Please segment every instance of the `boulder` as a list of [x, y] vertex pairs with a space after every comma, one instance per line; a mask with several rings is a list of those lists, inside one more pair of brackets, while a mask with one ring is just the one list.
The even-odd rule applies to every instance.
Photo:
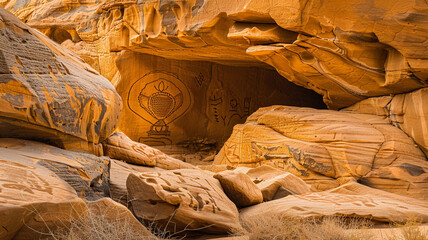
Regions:
[[130, 200], [128, 197], [128, 193], [126, 183], [128, 176], [132, 173], [136, 175], [147, 172], [156, 172], [163, 171], [163, 169], [154, 167], [137, 166], [137, 165], [128, 164], [124, 162], [112, 159], [111, 161], [110, 176], [110, 182], [109, 187], [110, 185], [111, 198], [115, 201], [120, 203], [126, 206], [129, 206]]
[[[83, 200], [79, 198], [75, 190], [67, 183], [47, 168], [37, 163], [41, 161], [34, 156], [27, 156], [13, 149], [1, 148], [0, 153], [0, 239], [39, 239], [45, 235], [49, 236], [54, 230], [63, 228], [69, 226], [70, 222], [85, 214], [87, 208]], [[43, 154], [39, 152], [39, 156]]]
[[4, 153], [14, 154], [10, 158], [13, 156], [23, 161], [31, 161], [32, 165], [42, 166], [70, 185], [77, 193], [80, 198], [91, 201], [106, 197], [110, 197], [110, 188], [109, 184], [110, 178], [110, 159], [106, 157], [99, 157], [90, 154], [73, 152], [54, 147], [46, 144], [26, 140], [16, 139], [0, 138], [0, 156]]
[[268, 165], [264, 165], [254, 168], [240, 167], [236, 168], [234, 172], [244, 173], [251, 178], [251, 179], [257, 186], [261, 190], [263, 197], [263, 201], [268, 201], [279, 198], [284, 197], [288, 195], [296, 195], [311, 193], [311, 186], [307, 184], [300, 178], [288, 172], [283, 171]]
[[261, 182], [256, 185], [261, 189], [263, 196], [263, 201], [268, 201], [290, 195], [294, 195], [307, 194], [311, 192], [310, 187], [300, 178], [290, 173], [285, 173], [275, 177]]
[[428, 162], [425, 156], [412, 139], [399, 129], [391, 125], [385, 118], [374, 115], [280, 106], [274, 106], [267, 108], [262, 108], [248, 118], [246, 124], [235, 126], [233, 134], [216, 157], [214, 164], [225, 164], [233, 166], [257, 167], [263, 164], [267, 164], [282, 170], [290, 172], [304, 180], [319, 190], [331, 189], [350, 179], [356, 179], [367, 185], [388, 191], [417, 198], [427, 199], [428, 186], [425, 180], [428, 175]]
[[[350, 187], [346, 184], [338, 188], [329, 191], [298, 195], [291, 195], [286, 197], [245, 208], [240, 211], [240, 215], [242, 219], [264, 216], [268, 216], [274, 214], [281, 214], [293, 217], [310, 218], [316, 217], [333, 216], [360, 217], [383, 222], [405, 222], [410, 219], [415, 217], [422, 222], [428, 222], [428, 209], [426, 205], [426, 201], [417, 200], [402, 196], [395, 196], [391, 193], [379, 194], [380, 190], [376, 190], [372, 192], [366, 190], [351, 194], [346, 188]], [[419, 204], [425, 202], [424, 206]]]
[[424, 103], [428, 101], [428, 88], [423, 88], [409, 93], [390, 96], [370, 98], [362, 101], [342, 110], [343, 111], [349, 111], [367, 114], [374, 114], [388, 118], [391, 123], [402, 130], [408, 135], [414, 139], [414, 140], [428, 157], [428, 107]]
[[263, 202], [263, 197], [262, 192], [256, 184], [251, 180], [249, 176], [245, 174], [240, 172], [236, 172], [228, 170], [215, 174], [214, 177], [219, 180], [223, 189], [226, 194], [235, 204], [239, 208], [248, 206], [256, 204]]
[[[135, 217], [129, 209], [122, 205], [116, 202], [110, 198], [103, 198], [96, 201], [91, 202], [87, 202], [88, 209], [90, 214], [89, 217], [95, 218], [94, 220], [100, 219], [100, 224], [108, 224], [114, 226], [98, 226], [100, 227], [104, 227], [107, 229], [117, 229], [118, 231], [122, 231], [123, 235], [129, 237], [126, 232], [131, 232], [136, 238], [134, 239], [142, 239], [153, 240], [158, 239], [144, 226]], [[81, 233], [84, 235], [89, 233]]]
[[167, 229], [173, 233], [179, 233], [183, 234], [187, 231], [199, 231], [208, 233], [225, 234], [242, 230], [239, 221], [239, 215], [236, 206], [229, 199], [223, 191], [219, 181], [210, 174], [201, 170], [189, 169], [181, 169], [179, 170], [171, 170], [154, 173], [142, 173], [138, 175], [130, 174], [127, 180], [127, 187], [134, 214], [139, 218], [146, 221], [153, 222], [163, 229]]
[[26, 138], [48, 142], [63, 148], [90, 152], [101, 155], [103, 150], [98, 143], [110, 136], [118, 124], [122, 106], [121, 99], [110, 82], [86, 64], [76, 55], [65, 49], [36, 30], [29, 27], [0, 7], [0, 137]]
[[102, 143], [104, 150], [104, 154], [112, 158], [122, 160], [126, 162], [138, 165], [156, 167], [154, 166], [164, 169], [172, 170], [173, 169], [180, 169], [185, 168], [192, 169], [197, 168], [192, 165], [171, 157], [158, 150], [141, 143], [135, 142], [128, 137], [124, 134], [120, 132], [116, 132]]

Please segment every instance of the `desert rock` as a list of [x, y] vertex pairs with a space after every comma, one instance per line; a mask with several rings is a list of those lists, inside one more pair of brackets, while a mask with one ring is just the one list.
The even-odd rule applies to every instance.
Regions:
[[83, 199], [92, 201], [104, 197], [110, 197], [110, 189], [109, 185], [110, 175], [110, 159], [105, 157], [99, 157], [90, 154], [73, 152], [65, 150], [45, 144], [37, 142], [18, 139], [0, 138], [0, 156], [5, 152], [13, 153], [16, 159], [22, 159], [44, 167], [48, 169], [58, 177], [66, 182], [76, 191], [78, 196]]
[[173, 59], [220, 62], [224, 64], [261, 66], [266, 67], [263, 63], [271, 65], [284, 77], [297, 84], [313, 90], [324, 96], [324, 100], [330, 108], [336, 109], [348, 106], [366, 98], [407, 92], [426, 86], [427, 67], [426, 26], [425, 22], [427, 2], [404, 0], [347, 1], [335, 0], [327, 4], [320, 0], [273, 1], [245, 0], [236, 1], [216, 0], [168, 2], [156, 1], [120, 2], [109, 0], [78, 3], [82, 10], [69, 11], [75, 3], [60, 1], [40, 2], [33, 0], [22, 3], [15, 1], [5, 1], [4, 6], [32, 26], [81, 55], [104, 75], [115, 82], [121, 79], [114, 61], [118, 58], [120, 50], [129, 49], [134, 52], [160, 56]]
[[428, 88], [423, 88], [421, 89], [410, 93], [366, 99], [362, 101], [342, 110], [343, 111], [352, 111], [361, 113], [372, 114], [387, 117], [391, 123], [399, 128], [414, 139], [427, 156], [428, 154], [428, 109], [425, 103], [428, 101]]
[[340, 193], [342, 186], [337, 189], [325, 192], [320, 192], [301, 195], [291, 195], [280, 199], [267, 202], [250, 207], [241, 210], [241, 218], [248, 218], [261, 215], [280, 214], [296, 217], [308, 218], [326, 216], [339, 216], [362, 217], [368, 218], [373, 220], [389, 222], [393, 221], [398, 222], [404, 222], [409, 218], [417, 216], [423, 222], [428, 222], [428, 209], [426, 205], [422, 206], [413, 203], [413, 199], [408, 197], [400, 196], [394, 198], [386, 196], [371, 194], [367, 192], [360, 195], [353, 195]]
[[[279, 106], [274, 106], [269, 108], [263, 108], [248, 118], [246, 124], [235, 126], [234, 132], [216, 158], [214, 164], [228, 164], [236, 167], [240, 166], [253, 167], [268, 164], [294, 174], [320, 190], [330, 189], [339, 185], [343, 178], [352, 178], [359, 179], [367, 185], [388, 191], [419, 198], [426, 198], [427, 188], [426, 180], [428, 163], [425, 156], [412, 139], [399, 129], [393, 126], [384, 118], [373, 115], [331, 111]], [[317, 186], [317, 182], [331, 179], [330, 184]]]
[[209, 233], [224, 234], [240, 230], [239, 215], [236, 206], [229, 199], [223, 191], [221, 186], [217, 179], [213, 178], [212, 175], [199, 170], [185, 169], [179, 170], [172, 170], [155, 173], [130, 174], [127, 180], [128, 193], [132, 199], [132, 210], [137, 217], [148, 221], [154, 221], [160, 226], [165, 227], [173, 232], [179, 232], [183, 230], [196, 230]]
[[37, 140], [50, 141], [60, 147], [82, 151], [86, 150], [98, 154], [102, 154], [102, 149], [98, 143], [108, 137], [118, 125], [122, 105], [119, 96], [110, 82], [99, 74], [77, 56], [51, 40], [39, 32], [25, 25], [14, 16], [3, 9], [0, 9], [0, 103], [0, 137], [28, 138]]
[[41, 233], [49, 234], [51, 230], [68, 225], [72, 219], [77, 219], [84, 214], [87, 209], [85, 203], [78, 196], [72, 187], [45, 167], [39, 164], [35, 163], [35, 158], [21, 154], [17, 151], [12, 149], [1, 148], [0, 163], [0, 239], [38, 239], [42, 236]]
[[109, 183], [110, 188], [111, 198], [115, 201], [120, 203], [126, 206], [129, 206], [129, 201], [127, 188], [126, 183], [128, 176], [132, 173], [136, 175], [146, 172], [156, 172], [163, 171], [163, 169], [159, 168], [140, 166], [130, 164], [120, 161], [112, 159], [111, 161], [110, 176], [110, 185]]
[[141, 143], [135, 142], [128, 137], [124, 134], [120, 132], [116, 132], [102, 143], [104, 150], [104, 154], [114, 159], [118, 159], [130, 163], [138, 165], [156, 167], [154, 166], [164, 169], [176, 169], [187, 168], [191, 169], [196, 167], [192, 165], [171, 157], [158, 150]]
[[253, 183], [249, 176], [243, 173], [231, 171], [225, 171], [215, 174], [213, 177], [219, 180], [227, 196], [239, 207], [243, 207], [252, 205], [260, 203], [263, 201], [263, 197], [262, 192], [257, 185]]
[[129, 231], [138, 236], [147, 236], [147, 240], [156, 239], [156, 237], [145, 227], [136, 219], [129, 209], [122, 205], [116, 202], [109, 198], [103, 198], [96, 201], [91, 202], [87, 202], [88, 209], [90, 213], [94, 216], [98, 218], [103, 218], [105, 222], [113, 224], [120, 225], [119, 229], [123, 229], [123, 231]]

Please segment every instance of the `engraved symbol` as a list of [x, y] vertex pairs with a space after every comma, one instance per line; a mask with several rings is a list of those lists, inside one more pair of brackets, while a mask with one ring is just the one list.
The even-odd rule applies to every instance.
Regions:
[[190, 108], [191, 102], [191, 97], [189, 91], [185, 85], [177, 78], [173, 74], [161, 72], [154, 72], [145, 75], [145, 76], [134, 83], [130, 90], [128, 97], [128, 104], [131, 110], [145, 120], [152, 124], [149, 131], [147, 131], [148, 136], [170, 136], [171, 134], [169, 127], [169, 124], [181, 116]]

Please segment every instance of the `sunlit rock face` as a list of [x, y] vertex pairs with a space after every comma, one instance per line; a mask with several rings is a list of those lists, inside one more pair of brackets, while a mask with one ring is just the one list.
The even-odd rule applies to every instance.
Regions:
[[110, 82], [85, 63], [77, 56], [59, 45], [39, 32], [25, 25], [9, 12], [0, 7], [0, 137], [28, 138], [48, 142], [67, 149], [86, 150], [98, 154], [103, 150], [99, 143], [112, 134], [118, 124], [122, 106], [121, 99]]
[[2, 5], [32, 26], [40, 30], [53, 39], [76, 51], [109, 79], [119, 79], [114, 62], [122, 49], [177, 59], [212, 61], [224, 64], [262, 66], [271, 65], [283, 76], [297, 84], [313, 90], [322, 95], [326, 104], [333, 109], [345, 107], [369, 97], [407, 92], [426, 86], [427, 70], [426, 18], [428, 6], [425, 1], [405, 0], [346, 1], [336, 0], [327, 2], [319, 0], [280, 1], [248, 0], [232, 1], [228, 0], [134, 1], [115, 1], [111, 0], [95, 1], [31, 1], [3, 1]]
[[424, 154], [411, 138], [398, 128], [391, 125], [387, 119], [374, 115], [349, 112], [280, 106], [274, 106], [267, 108], [262, 108], [250, 116], [245, 124], [236, 125], [232, 134], [216, 157], [214, 164], [219, 165], [227, 165], [235, 167], [256, 167], [264, 164], [273, 166], [284, 171], [290, 172], [301, 178], [318, 190], [332, 189], [351, 179], [372, 187], [399, 194], [423, 199], [427, 198], [428, 187], [426, 180], [428, 173], [428, 162]]
[[121, 77], [121, 81], [117, 83], [116, 87], [124, 102], [124, 109], [119, 128], [133, 140], [152, 145], [173, 145], [205, 138], [216, 142], [220, 145], [230, 136], [234, 125], [244, 122], [247, 117], [261, 107], [276, 104], [281, 104], [297, 106], [308, 106], [320, 108], [324, 107], [321, 97], [312, 91], [303, 88], [289, 82], [279, 75], [276, 71], [257, 67], [232, 67], [215, 63], [196, 61], [178, 61], [145, 54], [134, 53], [129, 51], [122, 54], [117, 60], [117, 64]]

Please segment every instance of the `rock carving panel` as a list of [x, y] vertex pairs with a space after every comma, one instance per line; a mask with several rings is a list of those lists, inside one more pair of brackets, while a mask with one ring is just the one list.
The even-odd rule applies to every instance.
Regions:
[[174, 74], [166, 72], [150, 72], [135, 82], [130, 89], [128, 96], [128, 107], [136, 114], [152, 125], [147, 133], [148, 136], [171, 136], [171, 131], [169, 128], [169, 124], [182, 116], [187, 112], [191, 105], [191, 96], [189, 91], [182, 81], [177, 78]]

